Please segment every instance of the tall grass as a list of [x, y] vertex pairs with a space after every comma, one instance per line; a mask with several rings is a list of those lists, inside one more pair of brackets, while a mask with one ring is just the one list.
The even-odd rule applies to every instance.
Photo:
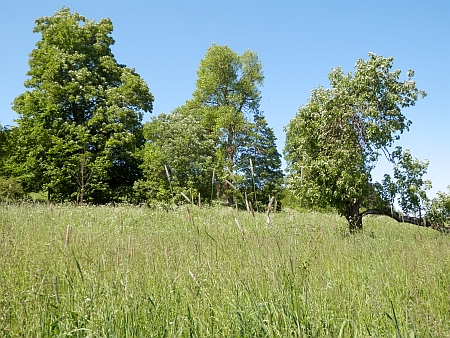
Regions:
[[0, 205], [0, 336], [9, 337], [165, 337], [187, 336], [197, 337], [450, 337], [450, 237], [429, 229], [396, 223], [386, 218], [366, 218], [363, 232], [353, 236], [347, 234], [345, 220], [331, 214], [283, 212], [272, 215], [271, 223], [267, 226], [264, 214], [237, 213], [227, 208], [185, 208], [169, 212], [128, 206], [112, 207], [77, 207], [56, 204], [52, 209], [43, 205]]

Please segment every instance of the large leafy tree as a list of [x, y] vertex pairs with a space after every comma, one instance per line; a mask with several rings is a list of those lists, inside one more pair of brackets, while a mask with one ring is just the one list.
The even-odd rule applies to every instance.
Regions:
[[[226, 46], [221, 46], [213, 44], [208, 50], [197, 71], [198, 76], [193, 97], [180, 110], [185, 114], [194, 116], [198, 119], [205, 130], [216, 142], [218, 156], [223, 158], [223, 177], [230, 181], [236, 181], [236, 176], [243, 168], [237, 166], [239, 155], [243, 148], [248, 147], [248, 140], [255, 131], [256, 118], [262, 118], [262, 114], [259, 109], [261, 98], [261, 94], [259, 88], [263, 83], [262, 65], [255, 52], [247, 50], [241, 56]], [[227, 196], [228, 202], [232, 204], [232, 193], [233, 189], [224, 185]], [[251, 164], [247, 163], [248, 169]]]
[[167, 115], [161, 114], [144, 125], [144, 134], [146, 142], [141, 152], [143, 176], [135, 185], [138, 201], [150, 203], [154, 201], [163, 201], [167, 202], [183, 199], [181, 192], [188, 196], [200, 196], [204, 198], [210, 198], [213, 187], [213, 173], [217, 165], [215, 142], [204, 131], [198, 120], [191, 116], [186, 116], [178, 112]]
[[[313, 90], [307, 104], [302, 106], [286, 128], [286, 141], [285, 154], [289, 169], [288, 186], [306, 202], [318, 206], [331, 206], [348, 219], [351, 232], [362, 228], [362, 215], [375, 212], [372, 208], [378, 208], [379, 213], [385, 213], [390, 202], [383, 198], [378, 185], [372, 184], [371, 173], [379, 158], [383, 153], [392, 161], [397, 160], [391, 156], [390, 149], [403, 131], [408, 130], [411, 123], [402, 113], [402, 108], [414, 105], [418, 98], [425, 95], [412, 79], [414, 73], [410, 69], [405, 80], [400, 80], [401, 70], [393, 70], [393, 57], [385, 58], [369, 52], [369, 58], [365, 60], [359, 59], [356, 63], [354, 73], [344, 73], [341, 68], [334, 68], [329, 75], [331, 88], [319, 87]], [[411, 170], [411, 175], [398, 172], [398, 179], [423, 175], [423, 169], [415, 173]], [[404, 170], [412, 169], [410, 158], [402, 162]], [[395, 187], [392, 195], [409, 193]]]
[[117, 63], [111, 51], [113, 25], [109, 19], [103, 19], [98, 22], [88, 20], [77, 13], [71, 13], [68, 8], [63, 8], [51, 17], [43, 17], [36, 20], [35, 33], [41, 33], [42, 37], [30, 55], [28, 79], [25, 83], [27, 91], [16, 98], [13, 107], [18, 114], [19, 146], [15, 155], [16, 171], [27, 190], [47, 190], [52, 199], [103, 202], [120, 198], [130, 191], [135, 180], [141, 176], [134, 156], [135, 150], [143, 144], [142, 123], [143, 114], [152, 110], [153, 97], [146, 84], [134, 70]]

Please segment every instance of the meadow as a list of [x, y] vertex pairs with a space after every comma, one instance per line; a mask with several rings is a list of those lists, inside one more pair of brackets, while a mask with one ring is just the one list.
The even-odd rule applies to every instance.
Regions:
[[130, 206], [86, 206], [27, 204], [1, 204], [0, 209], [0, 337], [450, 337], [450, 237], [434, 230], [396, 222], [384, 217], [369, 217], [364, 220], [364, 231], [349, 236], [346, 220], [333, 214], [287, 210], [272, 215], [268, 225], [264, 214], [250, 214], [230, 208], [183, 206], [169, 210]]

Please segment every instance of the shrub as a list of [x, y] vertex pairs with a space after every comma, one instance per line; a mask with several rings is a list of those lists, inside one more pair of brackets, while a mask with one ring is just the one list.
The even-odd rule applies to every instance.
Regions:
[[1, 177], [0, 175], [0, 201], [6, 201], [17, 200], [22, 199], [25, 195], [25, 194], [20, 183], [16, 178], [9, 178]]

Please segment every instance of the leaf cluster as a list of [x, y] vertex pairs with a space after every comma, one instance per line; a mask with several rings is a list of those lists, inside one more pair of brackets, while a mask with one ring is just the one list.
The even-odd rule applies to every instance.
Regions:
[[140, 154], [142, 161], [140, 167], [143, 172], [143, 178], [137, 181], [134, 187], [142, 200], [149, 202], [156, 200], [169, 202], [181, 197], [180, 192], [195, 196], [199, 193], [205, 197], [209, 197], [211, 192], [211, 180], [218, 161], [214, 140], [205, 134], [200, 122], [192, 116], [182, 114], [177, 112], [168, 115], [161, 114], [144, 125], [144, 135], [146, 142]]
[[450, 225], [450, 186], [448, 186], [449, 192], [445, 193], [446, 192], [438, 192], [436, 197], [427, 203], [427, 218], [434, 224], [444, 226], [448, 228]]

